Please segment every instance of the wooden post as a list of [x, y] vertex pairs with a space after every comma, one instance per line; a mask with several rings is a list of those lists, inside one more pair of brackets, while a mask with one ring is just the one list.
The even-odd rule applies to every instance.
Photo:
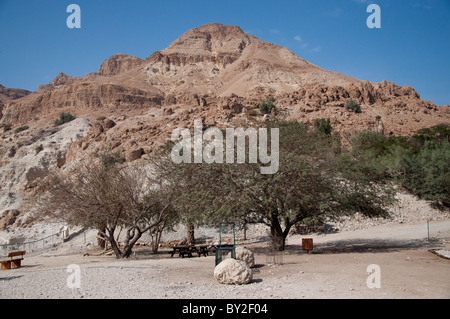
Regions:
[[2, 261], [1, 264], [1, 270], [11, 269], [11, 262], [9, 261]]

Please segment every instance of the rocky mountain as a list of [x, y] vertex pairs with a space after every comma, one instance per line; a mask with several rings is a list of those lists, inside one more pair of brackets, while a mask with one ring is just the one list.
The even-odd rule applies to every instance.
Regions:
[[[379, 129], [386, 133], [409, 134], [422, 128], [450, 121], [450, 105], [440, 106], [420, 99], [419, 94], [410, 86], [400, 86], [390, 82], [372, 83], [323, 69], [302, 59], [286, 48], [266, 42], [244, 32], [238, 27], [212, 23], [187, 31], [166, 48], [143, 59], [125, 54], [116, 54], [104, 61], [96, 71], [77, 78], [61, 73], [49, 83], [41, 85], [36, 92], [7, 92], [0, 86], [0, 125], [3, 129], [0, 141], [1, 188], [0, 211], [20, 208], [21, 199], [34, 184], [55, 168], [64, 169], [82, 158], [106, 149], [119, 153], [129, 162], [145, 157], [156, 146], [169, 139], [172, 130], [178, 127], [192, 127], [194, 119], [202, 119], [206, 126], [230, 127], [247, 125], [276, 118], [310, 122], [318, 118], [330, 118], [334, 130], [351, 132], [366, 129]], [[269, 97], [275, 98], [276, 111], [269, 115], [260, 114], [257, 103]], [[76, 121], [56, 127], [52, 124], [60, 112], [69, 112], [77, 117]], [[351, 98], [361, 105], [361, 114], [344, 109], [345, 102]]]
[[305, 83], [318, 82], [327, 85], [345, 85], [358, 82], [356, 79], [321, 69], [300, 58], [286, 48], [267, 43], [243, 32], [238, 26], [224, 26], [217, 24], [210, 24], [186, 32], [166, 49], [154, 53], [147, 59], [145, 69], [147, 76], [147, 82], [160, 89], [167, 94], [189, 93], [203, 95], [213, 95], [217, 97], [224, 97], [234, 95], [246, 97], [254, 96], [259, 97], [264, 93], [274, 95], [295, 91]]
[[2, 102], [10, 100], [18, 99], [27, 95], [31, 93], [31, 92], [27, 90], [19, 89], [7, 88], [2, 85], [0, 85], [0, 102]]
[[31, 93], [31, 92], [26, 90], [20, 89], [7, 88], [2, 85], [0, 85], [0, 121], [1, 119], [4, 106], [4, 102], [11, 100], [13, 100], [18, 99], [27, 95]]

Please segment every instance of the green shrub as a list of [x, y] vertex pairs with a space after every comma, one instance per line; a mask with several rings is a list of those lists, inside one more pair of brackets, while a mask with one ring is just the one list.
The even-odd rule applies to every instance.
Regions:
[[346, 101], [345, 105], [345, 109], [350, 110], [351, 110], [356, 113], [361, 113], [361, 110], [360, 106], [352, 99], [350, 99]]
[[330, 136], [331, 135], [332, 127], [330, 123], [330, 119], [315, 119], [313, 123], [314, 127], [314, 129], [318, 132], [320, 132], [328, 136]]
[[21, 126], [17, 128], [14, 130], [14, 134], [15, 132], [16, 134], [26, 130], [30, 128], [27, 126]]
[[36, 155], [43, 150], [43, 145], [41, 144], [35, 148], [35, 153]]
[[105, 116], [101, 116], [97, 118], [98, 121], [102, 121], [106, 119], [106, 117]]
[[58, 126], [71, 121], [75, 119], [75, 116], [74, 116], [68, 112], [66, 113], [62, 112], [61, 114], [60, 112], [59, 118], [54, 121], [54, 125], [57, 126]]
[[273, 108], [275, 107], [274, 102], [274, 98], [270, 97], [267, 101], [263, 100], [259, 103], [259, 108], [262, 113], [266, 114], [270, 113]]
[[450, 125], [448, 124], [439, 124], [428, 128], [426, 128], [418, 130], [413, 136], [413, 138], [423, 143], [423, 145], [425, 141], [435, 140], [433, 141], [441, 141], [445, 140], [449, 141], [450, 139]]
[[108, 151], [107, 153], [103, 153], [99, 154], [100, 159], [104, 168], [107, 168], [112, 166], [116, 164], [117, 163], [123, 163], [127, 160], [121, 156], [120, 152], [112, 153], [111, 153]]
[[439, 206], [443, 206], [450, 207], [450, 172], [448, 164], [450, 161], [450, 143], [445, 140], [441, 142], [426, 141], [420, 152], [416, 154], [409, 152], [404, 155], [401, 162], [403, 173], [401, 180], [402, 185], [411, 192], [427, 200], [431, 200]]
[[351, 179], [353, 172], [362, 172], [373, 180], [394, 182], [405, 188], [411, 193], [424, 199], [432, 201], [437, 207], [450, 207], [450, 172], [448, 163], [450, 162], [450, 142], [448, 142], [448, 126], [440, 125], [418, 131], [413, 137], [399, 136], [391, 136], [387, 137], [380, 133], [365, 131], [359, 133], [351, 140], [352, 146], [351, 157], [355, 160], [354, 167], [348, 167], [349, 176], [345, 176]]
[[11, 125], [8, 124], [3, 127], [3, 131], [6, 132], [10, 130], [11, 130]]

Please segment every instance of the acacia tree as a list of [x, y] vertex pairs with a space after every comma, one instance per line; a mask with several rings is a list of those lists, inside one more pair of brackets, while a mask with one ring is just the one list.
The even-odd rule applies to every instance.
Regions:
[[386, 215], [384, 208], [393, 198], [390, 186], [385, 184], [380, 185], [370, 182], [367, 176], [352, 173], [352, 166], [354, 159], [350, 157], [340, 158], [340, 147], [335, 147], [338, 143], [336, 136], [319, 130], [312, 130], [302, 123], [290, 122], [281, 122], [276, 124], [279, 129], [279, 170], [274, 174], [261, 174], [262, 163], [206, 164], [174, 164], [169, 161], [162, 168], [169, 172], [172, 179], [184, 187], [184, 205], [194, 208], [194, 213], [205, 220], [220, 222], [238, 219], [267, 224], [279, 250], [284, 250], [286, 238], [292, 226], [298, 223], [318, 223], [329, 217], [335, 217], [358, 212], [373, 216]]
[[[117, 258], [126, 258], [131, 255], [133, 247], [145, 232], [161, 225], [174, 214], [169, 193], [165, 197], [160, 196], [162, 190], [154, 185], [149, 177], [147, 167], [125, 167], [109, 156], [105, 156], [99, 160], [84, 164], [78, 167], [77, 171], [70, 174], [58, 172], [51, 174], [46, 183], [41, 189], [36, 200], [42, 214], [62, 219], [73, 225], [80, 225], [98, 229], [100, 233], [110, 244]], [[120, 229], [125, 231], [123, 245], [119, 245], [119, 239], [115, 237]]]
[[[186, 226], [188, 244], [195, 244], [195, 226], [210, 222], [203, 212], [207, 211], [208, 201], [199, 199], [205, 197], [207, 186], [207, 173], [205, 169], [202, 165], [194, 164], [175, 164], [170, 157], [170, 151], [174, 144], [169, 141], [166, 145], [155, 151], [149, 159], [149, 164], [152, 168], [151, 175], [153, 180], [158, 181], [167, 189], [172, 193], [171, 202], [172, 207], [176, 212], [176, 217], [172, 221], [171, 226], [176, 223], [180, 223]], [[198, 170], [202, 170], [202, 174], [198, 174]], [[201, 192], [194, 194], [197, 189]]]

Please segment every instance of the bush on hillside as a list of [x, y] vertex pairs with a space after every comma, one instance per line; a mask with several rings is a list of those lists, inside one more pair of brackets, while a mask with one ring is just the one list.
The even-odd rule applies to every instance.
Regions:
[[345, 105], [345, 109], [350, 110], [356, 113], [361, 113], [361, 109], [359, 105], [352, 99], [350, 99], [346, 101]]
[[67, 113], [63, 112], [61, 114], [60, 112], [59, 118], [54, 121], [54, 125], [57, 126], [58, 126], [71, 121], [75, 119], [75, 116], [68, 112]]

